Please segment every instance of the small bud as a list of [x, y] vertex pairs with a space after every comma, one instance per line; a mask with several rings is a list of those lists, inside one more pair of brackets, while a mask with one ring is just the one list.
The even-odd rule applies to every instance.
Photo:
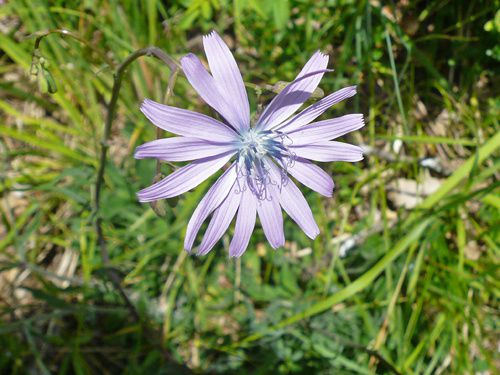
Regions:
[[44, 77], [46, 81], [47, 85], [47, 89], [48, 93], [53, 94], [57, 92], [57, 86], [54, 79], [49, 70], [48, 70], [44, 68], [43, 71]]
[[36, 49], [33, 53], [32, 61], [30, 68], [30, 75], [32, 80], [38, 80], [39, 90], [44, 93], [48, 93], [53, 94], [57, 92], [57, 86], [55, 81], [52, 75], [48, 69], [49, 64], [47, 60], [41, 56], [40, 50]]
[[150, 202], [150, 205], [153, 210], [157, 216], [161, 217], [165, 217], [166, 215], [166, 209], [165, 204], [163, 200], [160, 200], [156, 201]]
[[39, 72], [40, 58], [40, 52], [37, 48], [33, 53], [32, 61], [31, 63], [30, 70], [30, 74], [32, 77], [36, 77], [37, 76]]
[[167, 201], [168, 205], [172, 208], [176, 207], [179, 201], [179, 196], [175, 196], [177, 197], [173, 197], [169, 199], [167, 199]]

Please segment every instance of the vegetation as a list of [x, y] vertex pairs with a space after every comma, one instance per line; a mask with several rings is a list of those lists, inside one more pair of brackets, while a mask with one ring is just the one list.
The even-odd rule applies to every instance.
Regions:
[[[494, 373], [497, 368], [500, 218], [498, 151], [500, 146], [498, 79], [500, 16], [498, 1], [470, 1], [228, 0], [116, 1], [11, 0], [0, 6], [0, 348], [0, 373], [83, 374], [143, 374], [195, 372], [386, 374]], [[175, 200], [148, 205], [137, 203], [135, 192], [150, 184], [156, 173], [154, 160], [134, 160], [133, 151], [138, 144], [156, 138], [156, 131], [138, 109], [143, 98], [164, 100], [171, 69], [158, 59], [142, 57], [131, 63], [124, 75], [113, 123], [99, 211], [95, 213], [94, 191], [106, 116], [116, 67], [133, 51], [154, 44], [176, 59], [191, 51], [202, 57], [200, 37], [214, 28], [225, 38], [236, 56], [248, 87], [253, 110], [271, 100], [277, 81], [290, 81], [317, 48], [329, 53], [334, 71], [325, 76], [320, 87], [326, 93], [357, 83], [359, 95], [327, 112], [325, 118], [361, 111], [367, 126], [348, 138], [368, 150], [363, 163], [333, 163], [326, 166], [337, 184], [333, 199], [326, 199], [303, 188], [322, 231], [315, 241], [310, 241], [288, 217], [285, 221], [286, 248], [271, 250], [259, 225], [244, 256], [238, 260], [227, 257], [228, 236], [208, 256], [197, 258], [181, 250], [187, 221], [210, 182]], [[209, 109], [179, 73], [169, 104], [211, 114]], [[103, 259], [94, 222], [100, 216], [110, 261]], [[34, 50], [35, 33], [66, 28], [72, 35], [50, 34]], [[161, 173], [169, 174], [174, 166], [161, 164]]]

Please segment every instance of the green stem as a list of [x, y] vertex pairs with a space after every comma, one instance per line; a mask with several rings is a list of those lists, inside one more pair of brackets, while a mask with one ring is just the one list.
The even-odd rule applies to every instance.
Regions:
[[133, 61], [142, 56], [153, 56], [166, 63], [171, 69], [171, 77], [177, 74], [180, 65], [172, 58], [160, 49], [156, 47], [147, 47], [136, 51], [129, 55], [118, 67], [114, 75], [114, 82], [112, 90], [112, 95], [109, 103], [107, 106], [107, 114], [103, 136], [101, 142], [101, 151], [97, 179], [95, 189], [94, 210], [96, 215], [98, 214], [100, 206], [100, 196], [101, 188], [103, 183], [107, 153], [109, 146], [108, 142], [110, 137], [113, 119], [116, 111], [116, 107], [123, 77], [125, 70]]
[[[111, 134], [111, 130], [123, 77], [126, 69], [131, 63], [140, 57], [145, 56], [153, 56], [162, 61], [169, 66], [171, 70], [167, 95], [172, 91], [176, 76], [180, 67], [176, 61], [160, 49], [156, 47], [147, 47], [136, 51], [132, 53], [118, 66], [114, 75], [114, 81], [111, 98], [107, 108], [107, 114], [104, 131], [101, 142], [101, 152], [99, 162], [97, 178], [95, 186], [94, 207], [95, 222], [98, 241], [104, 266], [106, 267], [108, 276], [115, 287], [122, 297], [127, 307], [131, 313], [135, 321], [140, 322], [140, 317], [135, 307], [130, 300], [121, 285], [120, 276], [110, 266], [110, 261], [106, 243], [102, 228], [102, 218], [99, 213], [100, 207], [101, 188], [104, 182], [104, 178], [107, 155], [107, 151], [109, 147], [108, 142]], [[164, 354], [171, 360], [170, 354], [165, 352]]]
[[[108, 275], [117, 290], [118, 290], [136, 321], [140, 321], [140, 317], [132, 303], [121, 286], [120, 277], [109, 267], [110, 263], [109, 255], [102, 228], [102, 217], [99, 215], [101, 191], [104, 180], [107, 152], [109, 146], [108, 142], [111, 134], [111, 130], [123, 77], [126, 69], [132, 62], [142, 56], [153, 56], [167, 64], [171, 70], [171, 77], [175, 77], [179, 69], [179, 64], [172, 58], [160, 49], [156, 47], [147, 47], [136, 51], [132, 53], [118, 66], [114, 75], [114, 81], [111, 98], [107, 108], [107, 114], [104, 131], [101, 142], [101, 150], [95, 187], [94, 206], [94, 210], [96, 230], [103, 263], [108, 270]], [[173, 80], [169, 79], [169, 86]]]
[[[110, 265], [110, 260], [102, 228], [102, 219], [99, 213], [100, 205], [101, 191], [104, 180], [105, 169], [110, 135], [124, 73], [129, 65], [138, 58], [144, 56], [152, 56], [162, 61], [170, 67], [170, 76], [166, 96], [166, 100], [171, 96], [176, 77], [181, 68], [179, 64], [162, 50], [157, 47], [151, 46], [146, 48], [140, 49], [132, 53], [116, 68], [112, 90], [111, 98], [107, 106], [107, 113], [103, 135], [101, 141], [101, 149], [98, 167], [97, 178], [95, 185], [93, 211], [96, 219], [95, 222], [99, 246], [101, 250], [101, 255], [105, 270], [110, 280], [123, 299], [134, 320], [139, 323], [141, 322], [140, 315], [122, 287], [120, 277]], [[46, 31], [35, 33], [37, 37], [34, 48], [33, 59], [39, 57], [39, 47], [42, 40], [47, 36], [53, 34], [57, 34], [69, 36], [87, 46], [92, 47], [89, 43], [84, 40], [74, 33], [65, 29], [52, 29]], [[176, 364], [176, 363], [168, 351], [161, 351], [165, 358], [177, 365], [179, 370], [190, 372], [185, 366]], [[151, 331], [148, 326], [143, 327], [151, 338], [155, 333]]]

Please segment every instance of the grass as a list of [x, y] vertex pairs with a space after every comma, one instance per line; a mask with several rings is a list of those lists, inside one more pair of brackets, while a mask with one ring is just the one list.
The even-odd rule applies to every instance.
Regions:
[[[470, 1], [393, 2], [383, 6], [371, 1], [276, 1], [250, 0], [124, 1], [104, 0], [72, 1], [14, 0], [0, 7], [0, 156], [0, 210], [0, 372], [16, 374], [238, 372], [249, 373], [442, 374], [495, 373], [497, 363], [499, 231], [499, 100], [496, 82], [499, 24], [498, 2]], [[228, 235], [204, 258], [188, 256], [182, 249], [186, 223], [211, 181], [177, 199], [150, 206], [136, 202], [135, 192], [150, 184], [156, 169], [154, 162], [132, 159], [135, 146], [155, 137], [155, 131], [138, 109], [143, 97], [162, 101], [170, 72], [160, 61], [145, 57], [132, 63], [124, 78], [112, 131], [100, 210], [111, 263], [103, 264], [92, 214], [93, 192], [114, 69], [133, 51], [154, 44], [178, 59], [190, 50], [201, 56], [200, 36], [214, 28], [226, 37], [239, 62], [254, 111], [273, 97], [272, 86], [279, 81], [290, 81], [317, 48], [329, 53], [334, 72], [325, 76], [320, 87], [326, 94], [347, 85], [358, 84], [358, 96], [328, 111], [329, 117], [355, 112], [364, 113], [367, 126], [345, 139], [368, 148], [364, 162], [324, 164], [336, 182], [334, 197], [327, 200], [303, 188], [322, 233], [312, 242], [287, 217], [285, 221], [286, 247], [272, 251], [258, 226], [246, 254], [239, 260], [227, 258]], [[437, 187], [409, 209], [396, 198], [395, 183], [410, 179], [423, 188], [433, 177]], [[211, 114], [182, 76], [177, 79], [171, 104]], [[38, 83], [30, 73], [35, 32], [66, 27], [85, 42], [58, 35], [49, 35], [41, 42]], [[108, 276], [111, 270], [119, 275], [120, 283], [138, 315], [136, 320]], [[406, 201], [422, 191], [402, 191]], [[170, 165], [161, 165], [163, 175], [172, 172]]]

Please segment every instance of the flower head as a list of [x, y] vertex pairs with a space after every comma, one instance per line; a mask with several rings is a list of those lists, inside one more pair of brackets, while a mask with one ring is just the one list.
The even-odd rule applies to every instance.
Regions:
[[347, 87], [327, 96], [295, 115], [294, 114], [313, 93], [327, 69], [328, 57], [319, 51], [314, 54], [294, 80], [274, 98], [255, 122], [251, 124], [248, 97], [239, 69], [228, 47], [215, 31], [202, 39], [211, 75], [195, 55], [189, 54], [181, 59], [182, 68], [188, 80], [204, 101], [221, 115], [224, 121], [219, 121], [208, 116], [187, 110], [160, 104], [146, 99], [140, 109], [154, 125], [180, 136], [152, 141], [137, 147], [135, 158], [154, 158], [167, 161], [192, 161], [159, 182], [138, 192], [139, 201], [146, 202], [177, 196], [195, 187], [229, 163], [232, 162], [208, 191], [195, 210], [188, 224], [184, 245], [186, 251], [191, 251], [197, 234], [205, 220], [212, 215], [197, 253], [201, 255], [208, 253], [222, 236], [236, 215], [235, 231], [229, 249], [230, 256], [240, 256], [246, 250], [258, 215], [266, 237], [273, 248], [284, 246], [282, 207], [312, 240], [320, 233], [310, 208], [303, 195], [289, 175], [308, 187], [325, 196], [332, 197], [334, 184], [330, 176], [313, 162], [345, 161], [352, 162], [362, 160], [362, 149], [356, 146], [331, 140], [363, 127], [364, 123], [362, 114], [352, 114], [336, 118], [313, 122], [333, 105], [356, 94], [356, 87]]

